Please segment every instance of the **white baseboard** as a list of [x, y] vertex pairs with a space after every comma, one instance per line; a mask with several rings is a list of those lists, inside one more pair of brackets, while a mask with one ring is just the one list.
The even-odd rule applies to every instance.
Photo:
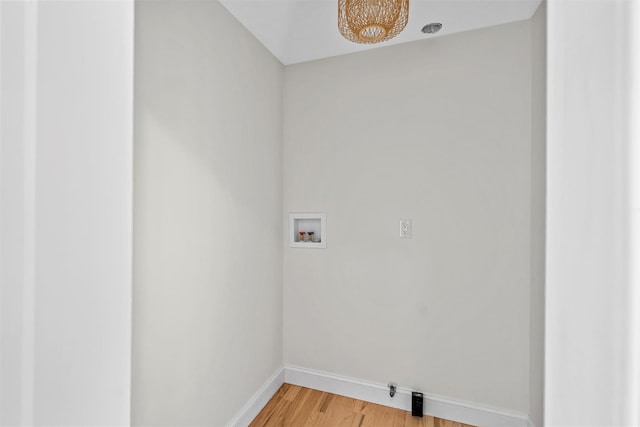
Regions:
[[227, 425], [231, 427], [243, 427], [248, 426], [264, 407], [278, 390], [284, 382], [284, 368], [279, 368], [261, 387], [252, 397], [239, 412]]
[[[301, 386], [400, 409], [407, 411], [411, 411], [411, 390], [397, 388], [394, 399], [389, 396], [388, 386], [323, 372], [294, 366], [284, 366], [284, 382]], [[481, 427], [527, 427], [531, 425], [527, 415], [505, 411], [432, 395], [424, 394], [424, 411], [427, 415]]]

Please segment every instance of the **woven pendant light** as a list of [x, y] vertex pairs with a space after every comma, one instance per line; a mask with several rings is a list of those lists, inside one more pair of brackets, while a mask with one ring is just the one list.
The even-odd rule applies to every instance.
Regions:
[[404, 29], [408, 21], [409, 0], [338, 0], [338, 25], [340, 32], [346, 39], [358, 43], [376, 43], [385, 41], [394, 37]]

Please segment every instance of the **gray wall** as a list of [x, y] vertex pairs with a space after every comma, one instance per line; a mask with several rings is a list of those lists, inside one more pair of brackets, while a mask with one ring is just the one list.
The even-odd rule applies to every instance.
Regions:
[[546, 185], [546, 26], [546, 0], [541, 5], [530, 22], [532, 34], [532, 112], [531, 193], [531, 270], [530, 353], [530, 416], [535, 426], [543, 426], [544, 404], [544, 284], [545, 276], [545, 231]]
[[282, 66], [217, 1], [141, 1], [136, 3], [135, 159], [134, 266], [133, 424], [140, 425], [225, 425], [282, 364], [282, 253], [281, 249], [282, 173]]
[[[382, 383], [395, 380], [399, 386], [528, 414], [529, 401], [532, 163], [532, 44], [529, 20], [476, 31], [286, 67], [284, 91], [284, 208], [285, 212], [326, 211], [328, 231], [327, 250], [294, 249], [284, 244], [284, 363]], [[399, 218], [413, 219], [413, 240], [398, 239]]]
[[[408, 388], [525, 414], [530, 413], [537, 424], [542, 416], [542, 312], [544, 256], [544, 52], [544, 19], [540, 10], [533, 20], [287, 67], [283, 67], [215, 1], [156, 1], [136, 3], [136, 106], [134, 286], [133, 423], [139, 425], [180, 424], [226, 424], [275, 370], [284, 363]], [[327, 211], [329, 233], [327, 250], [289, 249], [285, 213]], [[398, 219], [413, 219], [413, 240], [398, 239]]]

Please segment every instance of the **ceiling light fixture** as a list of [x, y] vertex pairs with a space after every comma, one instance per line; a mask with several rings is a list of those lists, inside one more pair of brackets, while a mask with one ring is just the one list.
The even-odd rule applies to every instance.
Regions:
[[408, 21], [409, 0], [338, 0], [338, 27], [341, 33], [346, 39], [358, 43], [376, 43], [386, 41], [394, 37], [404, 29]]

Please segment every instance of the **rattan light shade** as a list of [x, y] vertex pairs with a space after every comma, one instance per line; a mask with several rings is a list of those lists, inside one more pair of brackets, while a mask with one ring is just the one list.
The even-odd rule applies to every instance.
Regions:
[[346, 39], [358, 43], [375, 43], [385, 41], [394, 37], [404, 29], [408, 21], [409, 0], [338, 0], [338, 25], [340, 32]]

